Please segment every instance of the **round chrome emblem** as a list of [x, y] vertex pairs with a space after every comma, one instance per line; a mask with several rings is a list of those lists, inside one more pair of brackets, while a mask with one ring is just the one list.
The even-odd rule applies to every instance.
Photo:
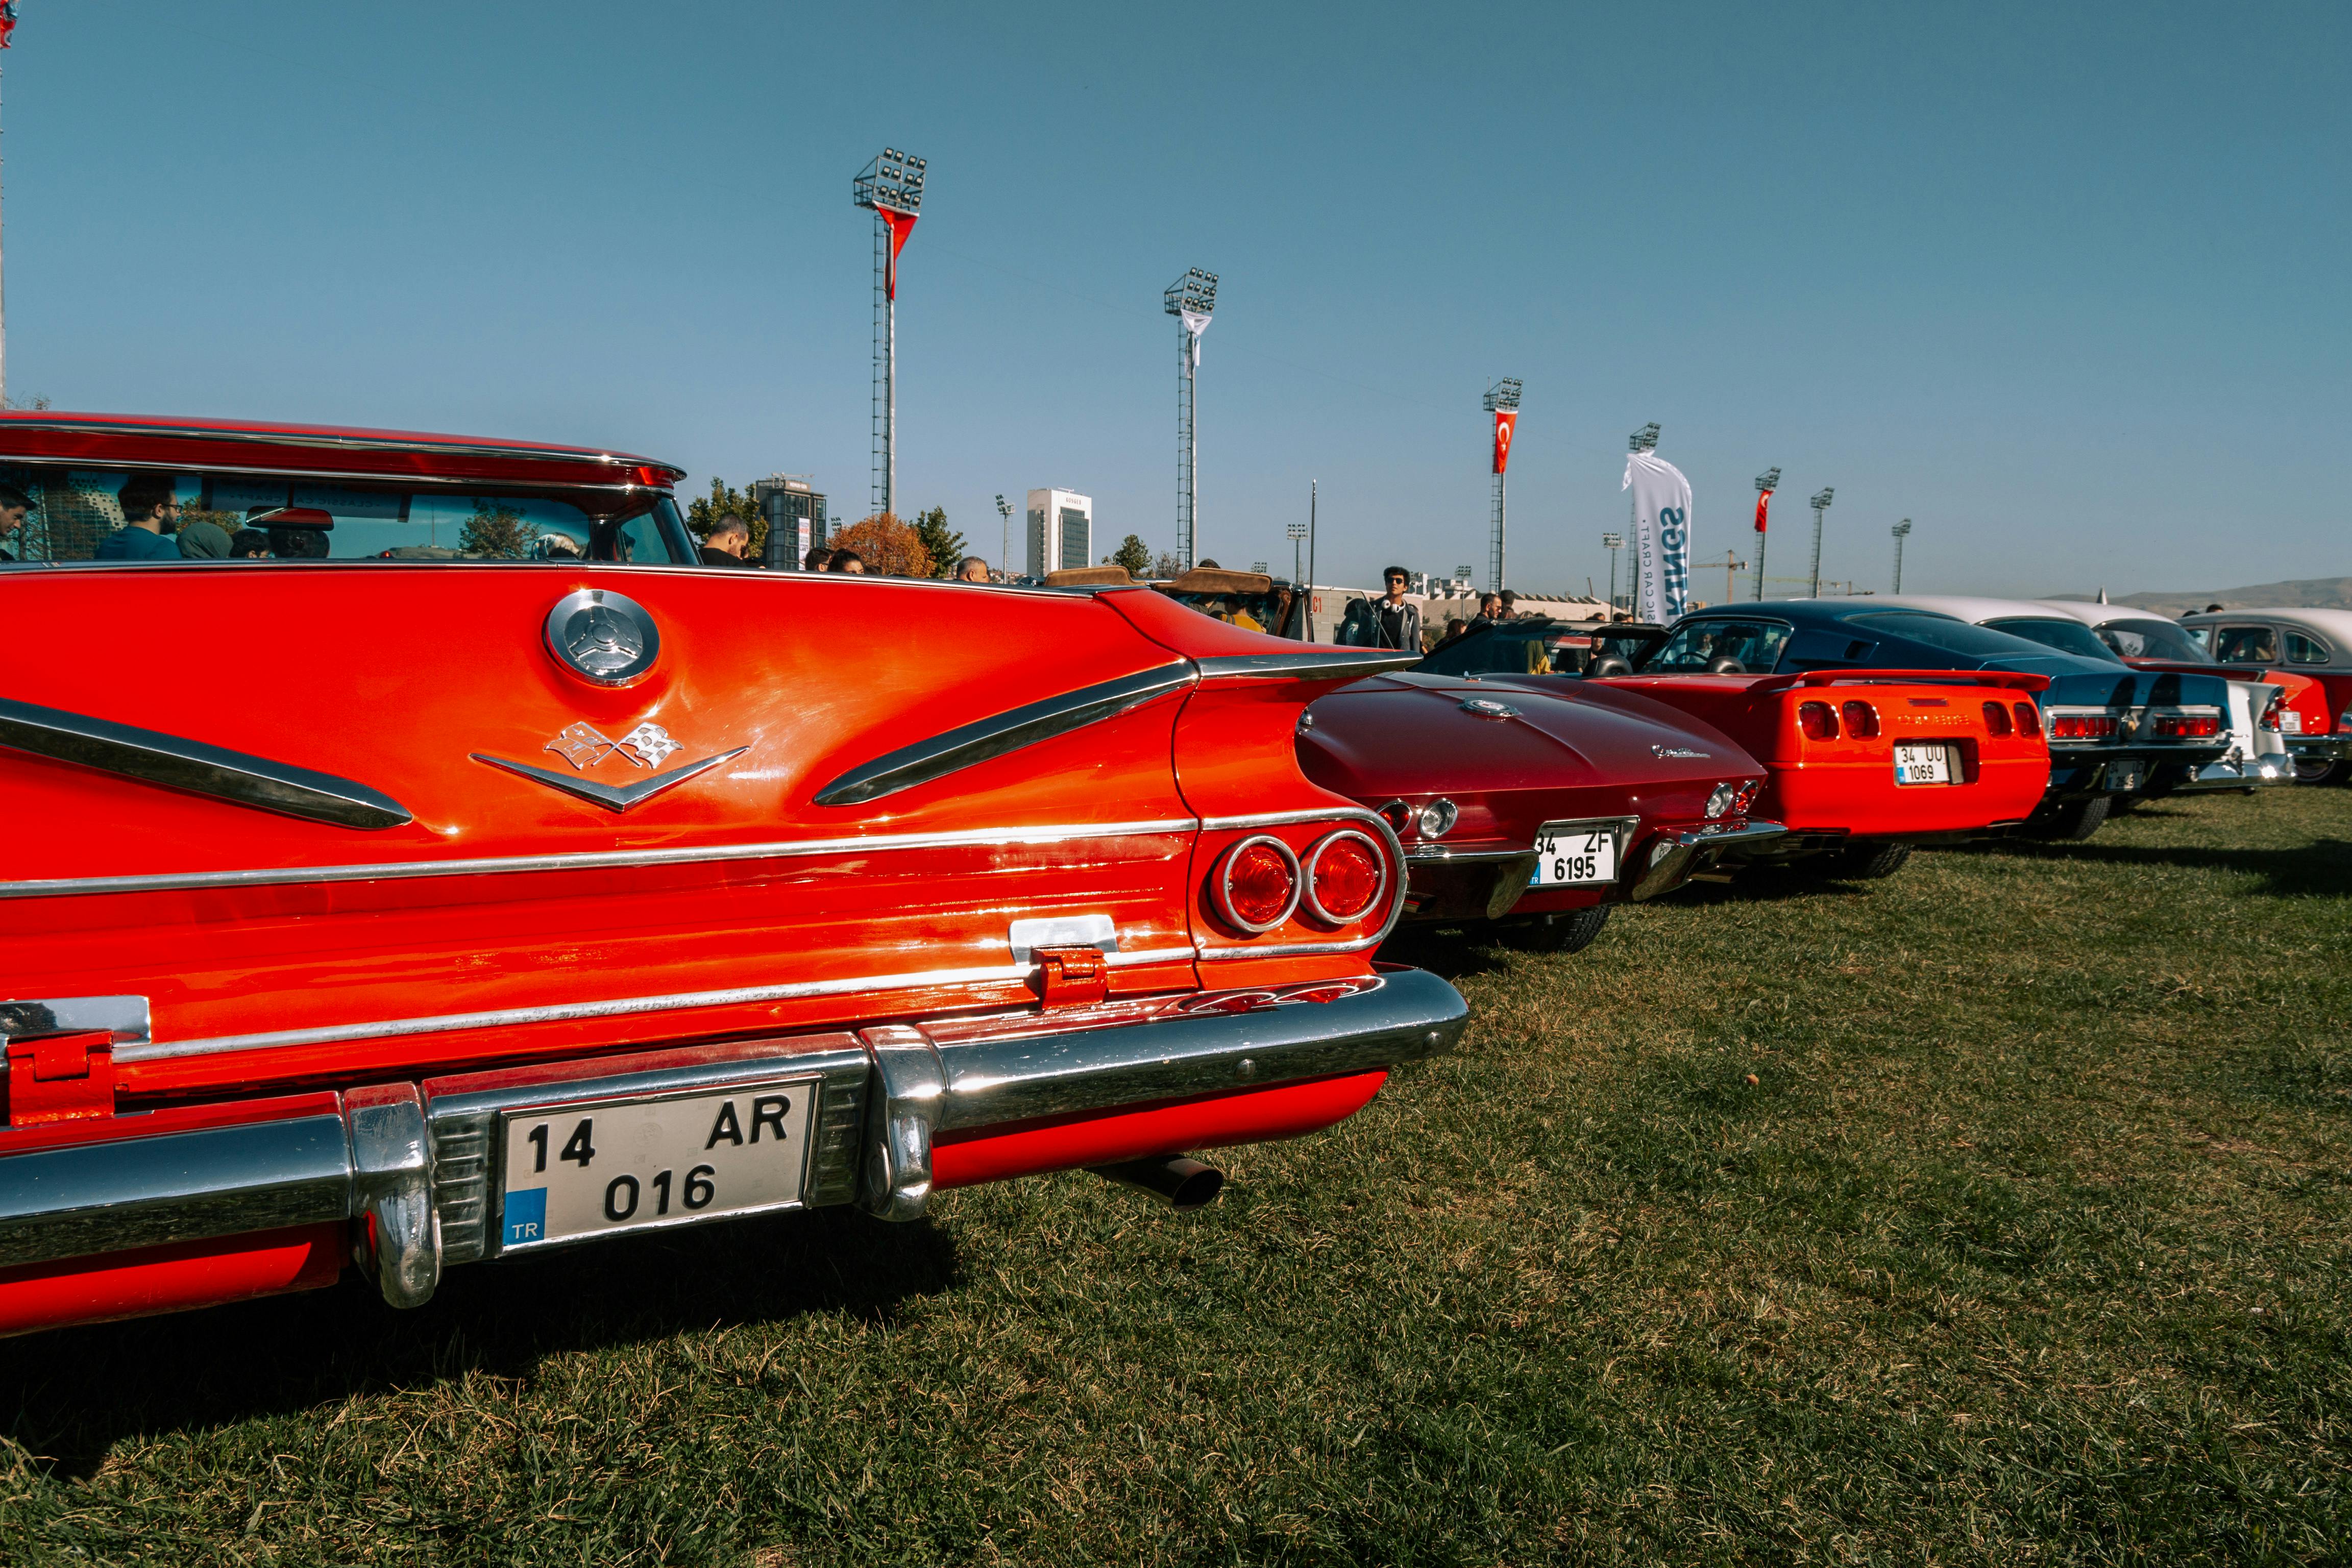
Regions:
[[610, 687], [627, 686], [648, 673], [658, 657], [660, 640], [657, 626], [648, 612], [627, 596], [600, 589], [583, 589], [564, 596], [551, 608], [545, 625], [545, 640], [550, 652], [561, 662], [591, 682]]

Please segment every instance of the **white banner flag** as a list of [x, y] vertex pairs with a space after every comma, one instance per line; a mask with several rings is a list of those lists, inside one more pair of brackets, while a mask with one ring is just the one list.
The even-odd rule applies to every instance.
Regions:
[[1200, 339], [1213, 322], [1211, 313], [1185, 310], [1180, 311], [1181, 321], [1190, 337], [1190, 346], [1192, 363], [1196, 370], [1200, 362]]
[[1635, 618], [1658, 623], [1671, 622], [1685, 611], [1690, 554], [1688, 525], [1692, 490], [1683, 473], [1651, 452], [1629, 452], [1622, 489], [1632, 489], [1633, 505]]

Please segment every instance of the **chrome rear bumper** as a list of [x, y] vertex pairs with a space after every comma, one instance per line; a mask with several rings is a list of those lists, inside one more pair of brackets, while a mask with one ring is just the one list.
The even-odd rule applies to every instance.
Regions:
[[1211, 993], [1105, 1009], [1101, 1023], [1038, 1015], [677, 1048], [252, 1102], [236, 1124], [142, 1134], [139, 1116], [112, 1118], [96, 1140], [41, 1148], [55, 1128], [0, 1129], [0, 1268], [47, 1263], [328, 1221], [353, 1220], [358, 1257], [395, 1307], [429, 1300], [444, 1267], [499, 1255], [501, 1173], [496, 1130], [503, 1111], [538, 1104], [675, 1094], [790, 1076], [814, 1081], [816, 1100], [798, 1207], [856, 1202], [887, 1219], [919, 1218], [929, 1200], [933, 1136], [1291, 1084], [1397, 1065], [1451, 1048], [1467, 1020], [1466, 1004], [1445, 981], [1414, 969], [1359, 979]]
[[2324, 735], [2286, 734], [2283, 737], [2291, 756], [2299, 761], [2342, 760], [2352, 758], [2352, 733], [2336, 733]]

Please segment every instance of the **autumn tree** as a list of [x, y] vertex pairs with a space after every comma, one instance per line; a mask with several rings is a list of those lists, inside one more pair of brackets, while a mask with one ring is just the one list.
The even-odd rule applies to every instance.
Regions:
[[1172, 579], [1182, 574], [1183, 569], [1181, 562], [1174, 552], [1164, 551], [1159, 553], [1148, 574], [1154, 579]]
[[918, 513], [913, 529], [933, 564], [930, 575], [941, 578], [951, 577], [960, 560], [967, 552], [965, 537], [961, 532], [949, 530], [945, 510], [940, 506]]
[[850, 526], [835, 531], [828, 542], [834, 550], [853, 550], [863, 559], [869, 574], [925, 578], [935, 574], [932, 559], [918, 531], [887, 511], [871, 515]]
[[477, 499], [473, 516], [464, 523], [459, 548], [464, 553], [502, 559], [522, 559], [528, 555], [532, 537], [520, 510]]

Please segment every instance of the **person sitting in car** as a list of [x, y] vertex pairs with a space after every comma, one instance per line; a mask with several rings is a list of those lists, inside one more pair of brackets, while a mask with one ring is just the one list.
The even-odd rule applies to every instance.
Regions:
[[829, 560], [827, 570], [835, 574], [866, 574], [866, 565], [863, 556], [856, 552], [847, 548], [835, 550]]
[[144, 473], [131, 476], [118, 494], [125, 524], [100, 542], [94, 558], [110, 561], [181, 560], [181, 553], [172, 535], [176, 529], [181, 508], [173, 479], [165, 475]]
[[20, 559], [13, 543], [21, 530], [26, 515], [34, 504], [30, 497], [16, 487], [0, 484], [0, 562], [13, 563]]
[[231, 560], [271, 558], [269, 535], [264, 530], [247, 527], [239, 529], [231, 536], [228, 555]]

